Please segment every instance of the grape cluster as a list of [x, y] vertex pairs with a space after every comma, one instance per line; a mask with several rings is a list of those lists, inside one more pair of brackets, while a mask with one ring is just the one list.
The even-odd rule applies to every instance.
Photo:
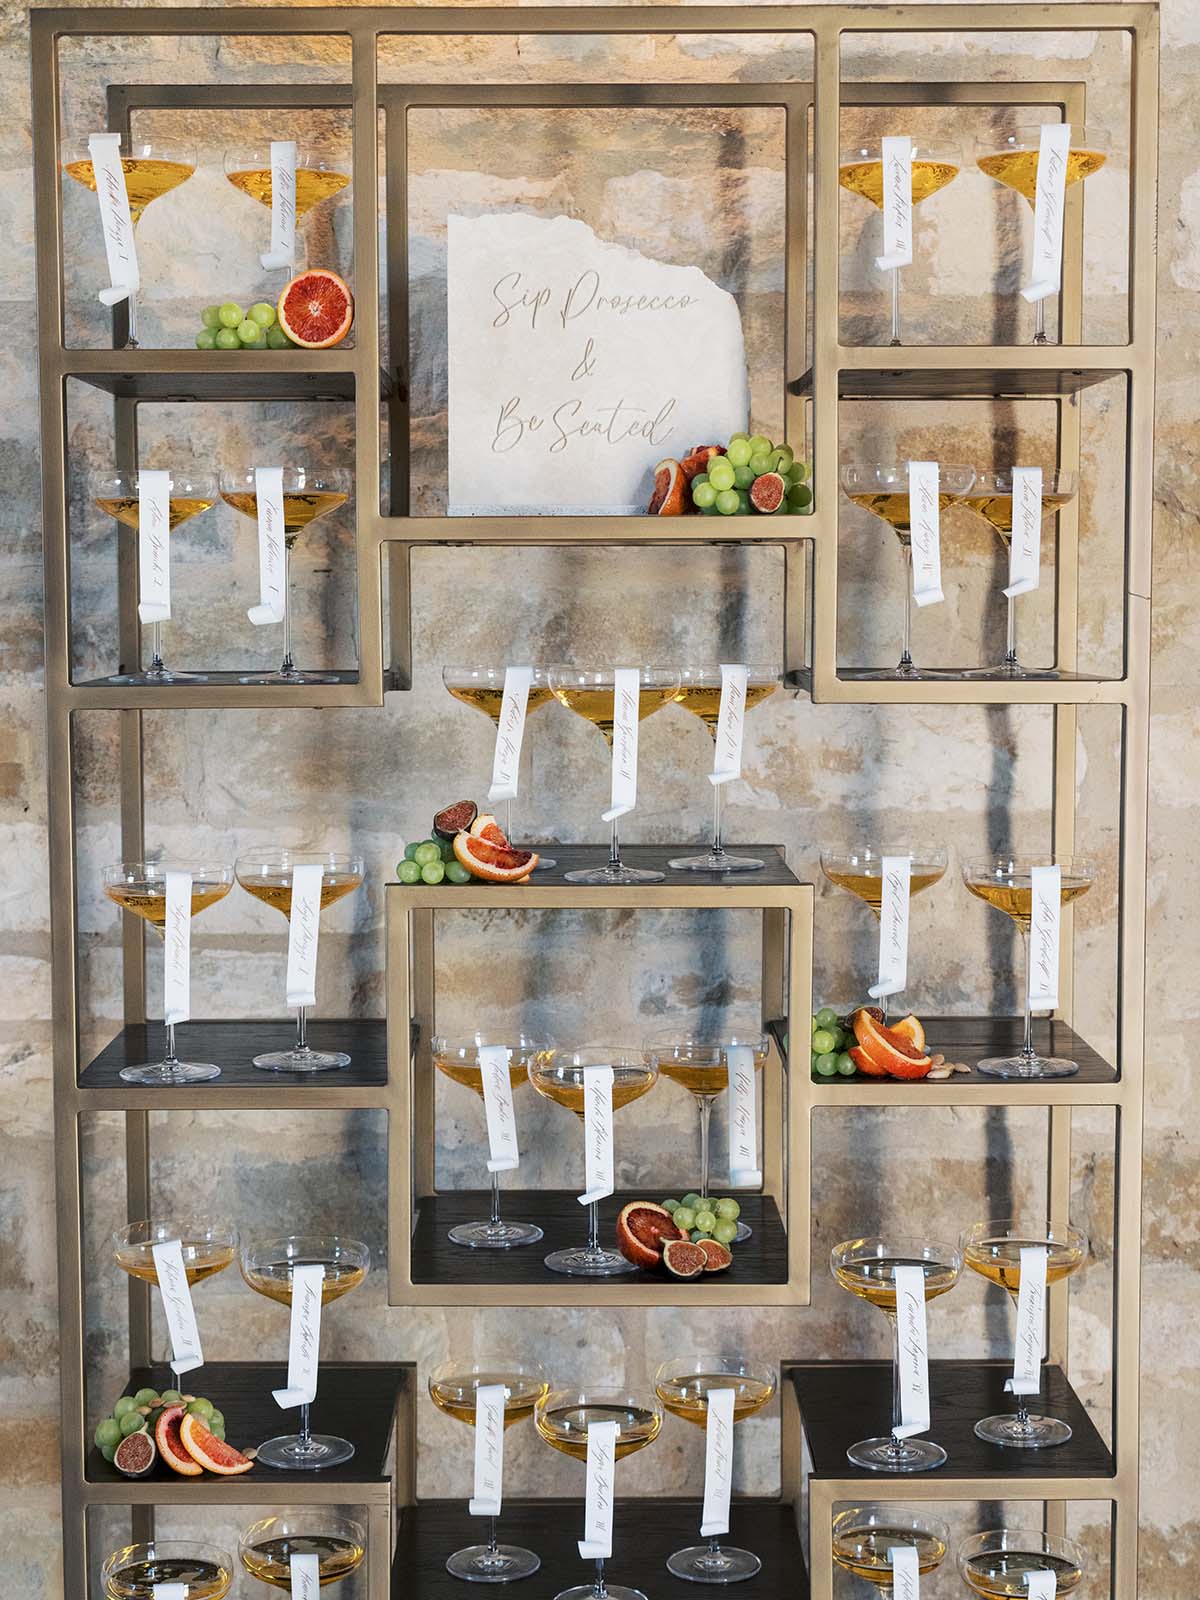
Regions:
[[432, 837], [406, 845], [404, 857], [397, 865], [397, 876], [400, 882], [411, 886], [420, 882], [432, 886], [447, 881], [453, 884], [461, 885], [471, 882], [472, 876], [456, 858], [453, 842]]
[[811, 1069], [820, 1077], [844, 1076], [849, 1077], [857, 1074], [857, 1066], [847, 1051], [856, 1042], [853, 1031], [842, 1026], [842, 1020], [832, 1008], [824, 1007], [812, 1016], [811, 1054]]
[[693, 505], [704, 515], [744, 515], [756, 510], [751, 491], [755, 479], [776, 473], [783, 481], [783, 498], [776, 510], [786, 513], [802, 513], [810, 507], [813, 495], [807, 481], [809, 474], [807, 464], [796, 461], [790, 445], [775, 446], [765, 435], [738, 433], [731, 438], [723, 455], [711, 457], [707, 471], [695, 475], [690, 484]]
[[224, 351], [298, 348], [278, 324], [276, 307], [268, 302], [257, 302], [246, 311], [236, 303], [231, 301], [223, 304], [206, 307], [201, 314], [202, 327], [195, 339], [196, 348], [206, 351], [219, 350]]
[[187, 1413], [199, 1416], [204, 1426], [222, 1442], [225, 1438], [225, 1418], [209, 1399], [185, 1394], [173, 1389], [160, 1392], [148, 1387], [140, 1389], [133, 1395], [122, 1395], [115, 1403], [111, 1414], [99, 1423], [94, 1434], [95, 1445], [106, 1461], [111, 1463], [122, 1438], [139, 1431], [153, 1432], [162, 1409], [183, 1403]]
[[715, 1199], [688, 1192], [681, 1202], [669, 1197], [662, 1202], [663, 1208], [669, 1212], [676, 1223], [694, 1243], [703, 1238], [712, 1238], [729, 1249], [737, 1235], [740, 1206], [736, 1200], [729, 1198]]

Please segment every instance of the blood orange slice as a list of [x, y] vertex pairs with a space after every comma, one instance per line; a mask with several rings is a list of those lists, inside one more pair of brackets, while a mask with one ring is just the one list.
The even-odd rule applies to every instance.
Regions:
[[281, 292], [277, 305], [278, 322], [286, 335], [298, 346], [313, 349], [334, 346], [344, 339], [352, 326], [354, 311], [352, 294], [344, 279], [328, 269], [311, 269], [294, 277]]
[[254, 1461], [216, 1437], [195, 1414], [185, 1414], [181, 1420], [180, 1439], [186, 1451], [200, 1467], [220, 1476], [233, 1476], [240, 1475], [252, 1469]]
[[666, 458], [658, 463], [655, 469], [655, 480], [653, 493], [648, 509], [648, 514], [662, 516], [684, 515], [690, 508], [686, 491], [688, 482], [682, 464], [674, 458]]
[[470, 825], [469, 832], [472, 837], [485, 840], [504, 849], [509, 848], [509, 841], [492, 814], [479, 814]]
[[459, 834], [454, 841], [454, 853], [460, 864], [476, 878], [497, 883], [516, 883], [526, 878], [538, 864], [539, 858], [536, 853], [511, 849], [465, 832]]
[[181, 1421], [185, 1413], [184, 1405], [173, 1405], [160, 1412], [155, 1429], [155, 1438], [159, 1453], [166, 1464], [176, 1473], [186, 1476], [201, 1476], [203, 1468], [183, 1445], [181, 1437]]

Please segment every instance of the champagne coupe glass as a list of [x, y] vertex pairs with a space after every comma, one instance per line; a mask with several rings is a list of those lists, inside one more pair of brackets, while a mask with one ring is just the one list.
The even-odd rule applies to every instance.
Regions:
[[[138, 493], [139, 473], [135, 470], [98, 474], [91, 479], [90, 490], [94, 504], [136, 535], [139, 531], [140, 513]], [[218, 499], [217, 480], [212, 473], [172, 473], [169, 489], [168, 532], [173, 534], [177, 527], [211, 508]], [[147, 670], [112, 675], [106, 681], [118, 685], [139, 685], [147, 683], [207, 682], [207, 675], [167, 670], [161, 651], [163, 623], [155, 621], [151, 624], [152, 660]]]
[[[144, 919], [164, 940], [167, 911], [166, 883], [168, 871], [186, 872], [191, 876], [190, 910], [193, 918], [228, 894], [233, 882], [233, 870], [228, 866], [196, 862], [138, 861], [114, 864], [103, 871], [103, 887], [106, 897], [124, 910]], [[121, 1080], [141, 1085], [173, 1086], [204, 1081], [220, 1075], [220, 1067], [208, 1062], [181, 1062], [176, 1055], [175, 1024], [166, 1022], [166, 1053], [159, 1063], [122, 1067]]]
[[[135, 230], [144, 212], [151, 202], [181, 184], [194, 174], [197, 164], [197, 150], [190, 145], [132, 140], [123, 135], [121, 160], [132, 223]], [[60, 144], [60, 165], [63, 172], [95, 194], [97, 185], [88, 139], [64, 139]], [[127, 297], [128, 316], [126, 348], [138, 349], [136, 291], [131, 291]]]
[[[445, 689], [456, 699], [488, 716], [498, 731], [501, 720], [505, 666], [451, 666], [442, 667], [442, 678]], [[542, 668], [534, 666], [526, 706], [527, 717], [551, 701], [553, 697], [547, 672]], [[512, 800], [506, 799], [504, 803], [504, 833], [512, 844]], [[557, 863], [539, 853], [539, 866], [543, 869], [551, 868]]]
[[[1011, 470], [995, 471], [976, 471], [974, 484], [962, 504], [983, 518], [998, 535], [1007, 552], [1011, 545], [1013, 521], [1013, 476]], [[1074, 472], [1042, 472], [1041, 512], [1043, 521], [1049, 520], [1071, 501], [1077, 492], [1078, 478]], [[984, 669], [967, 675], [990, 675], [997, 670], [1004, 676], [1014, 678], [1042, 677], [1048, 674], [1027, 671], [1018, 662], [1016, 638], [1015, 596], [1007, 596], [1007, 642], [1005, 658], [997, 669]]]
[[[1058, 1226], [1039, 1216], [981, 1221], [962, 1234], [963, 1262], [986, 1280], [1005, 1289], [1016, 1306], [1021, 1281], [1021, 1249], [1038, 1248], [1046, 1251], [1046, 1281], [1048, 1287], [1077, 1272], [1089, 1254], [1086, 1234], [1069, 1224]], [[976, 1435], [990, 1443], [1019, 1448], [1042, 1448], [1066, 1443], [1073, 1435], [1070, 1426], [1059, 1419], [1030, 1414], [1026, 1397], [1018, 1397], [1016, 1413], [988, 1417], [975, 1423]]]
[[318, 1584], [321, 1589], [347, 1578], [360, 1567], [366, 1555], [366, 1533], [362, 1524], [329, 1508], [316, 1506], [269, 1516], [252, 1524], [241, 1536], [238, 1549], [241, 1565], [251, 1576], [275, 1588], [291, 1592], [291, 1559], [293, 1555], [316, 1555], [318, 1562]]
[[[235, 864], [238, 883], [253, 897], [278, 910], [290, 921], [294, 870], [295, 866], [319, 864], [323, 867], [319, 903], [321, 912], [358, 888], [363, 880], [365, 869], [363, 859], [356, 855], [327, 852], [294, 851], [287, 848], [274, 846], [240, 855]], [[253, 1058], [253, 1064], [262, 1069], [293, 1073], [306, 1073], [343, 1067], [350, 1064], [351, 1058], [347, 1053], [314, 1051], [306, 1042], [306, 1008], [300, 1005], [297, 1009], [297, 1038], [292, 1050], [267, 1052]]]
[[[509, 1077], [514, 1093], [528, 1082], [530, 1064], [540, 1058], [553, 1059], [554, 1047], [549, 1041], [535, 1039], [522, 1033], [500, 1039], [477, 1032], [472, 1039], [463, 1041], [435, 1035], [432, 1040], [433, 1065], [445, 1076], [471, 1090], [483, 1100], [483, 1074], [480, 1053], [482, 1047], [498, 1046], [507, 1052]], [[491, 1214], [489, 1220], [460, 1224], [449, 1231], [448, 1237], [454, 1244], [477, 1249], [508, 1249], [538, 1242], [543, 1238], [543, 1229], [531, 1223], [501, 1221], [499, 1172], [491, 1172]]]
[[[959, 175], [963, 155], [956, 147], [939, 142], [933, 147], [914, 140], [912, 144], [911, 183], [911, 202], [915, 206], [944, 188]], [[839, 159], [839, 183], [841, 187], [868, 200], [882, 212], [884, 191], [882, 143], [874, 140], [843, 150]], [[900, 311], [900, 267], [890, 269], [891, 287], [891, 333], [889, 344], [894, 347], [902, 345]]]
[[873, 1585], [882, 1600], [891, 1600], [894, 1592], [894, 1572], [891, 1551], [898, 1547], [916, 1549], [919, 1575], [922, 1579], [941, 1565], [949, 1548], [950, 1530], [944, 1522], [922, 1509], [915, 1510], [889, 1502], [848, 1507], [834, 1516], [832, 1527], [834, 1562], [845, 1571]]
[[[614, 743], [615, 681], [612, 668], [577, 668], [569, 666], [551, 666], [549, 670], [549, 683], [554, 696], [564, 705], [598, 727], [611, 749]], [[567, 882], [600, 885], [624, 885], [662, 882], [666, 878], [663, 872], [624, 866], [620, 858], [618, 819], [614, 818], [611, 825], [610, 859], [606, 867], [568, 872], [564, 875]], [[639, 722], [680, 697], [681, 675], [677, 668], [639, 667]]]
[[[708, 1200], [710, 1179], [710, 1123], [714, 1101], [729, 1088], [728, 1050], [739, 1047], [748, 1048], [753, 1052], [754, 1071], [760, 1072], [768, 1055], [768, 1040], [761, 1031], [731, 1030], [693, 1036], [680, 1029], [659, 1031], [645, 1039], [644, 1055], [657, 1069], [660, 1075], [677, 1083], [694, 1097], [699, 1117], [700, 1145], [700, 1199]], [[753, 1235], [749, 1225], [738, 1221], [734, 1235], [721, 1243], [737, 1242]]]
[[[529, 1062], [528, 1074], [536, 1092], [574, 1112], [583, 1126], [585, 1118], [585, 1087], [589, 1068], [609, 1065], [613, 1071], [612, 1102], [614, 1113], [647, 1093], [657, 1081], [657, 1070], [641, 1052], [619, 1047], [590, 1047], [568, 1052], [538, 1055]], [[618, 1252], [600, 1247], [598, 1203], [593, 1201], [588, 1205], [588, 1240], [585, 1246], [555, 1251], [545, 1258], [546, 1267], [571, 1276], [610, 1277], [638, 1270]]]
[[[720, 666], [680, 669], [681, 691], [677, 701], [702, 721], [716, 745], [722, 684]], [[671, 859], [668, 865], [674, 870], [728, 872], [758, 870], [765, 865], [761, 859], [732, 854], [725, 850], [722, 837], [722, 815], [725, 784], [714, 784], [713, 788], [714, 806], [713, 838], [710, 849], [703, 854]], [[780, 675], [769, 667], [751, 666], [748, 670], [744, 709], [747, 713], [772, 695], [779, 686]]]
[[[279, 671], [241, 675], [238, 682], [244, 684], [327, 684], [340, 682], [337, 674], [303, 671], [296, 668], [292, 657], [290, 595], [290, 557], [297, 539], [314, 521], [343, 505], [350, 496], [353, 474], [343, 470], [285, 467], [283, 471], [284, 566], [283, 583], [283, 634], [284, 658]], [[257, 526], [258, 502], [255, 467], [245, 466], [220, 472], [220, 491], [222, 500]]]
[[[945, 676], [943, 672], [915, 667], [910, 653], [913, 596], [912, 554], [907, 462], [850, 464], [841, 467], [841, 486], [849, 500], [878, 517], [891, 528], [899, 540], [904, 560], [906, 587], [902, 647], [899, 663], [895, 669], [879, 669], [856, 674], [865, 680], [916, 679]], [[972, 487], [975, 475], [973, 467], [941, 463], [939, 467], [939, 507], [942, 512], [964, 499]]]
[[[315, 206], [340, 192], [351, 183], [349, 151], [301, 143], [297, 145], [295, 175], [295, 221], [299, 225]], [[226, 178], [235, 188], [270, 211], [273, 200], [272, 166], [270, 144], [232, 148], [225, 151], [223, 164]]]
[[1000, 854], [967, 860], [962, 867], [964, 883], [971, 893], [1012, 918], [1021, 933], [1026, 963], [1026, 983], [1023, 1044], [1018, 1056], [987, 1058], [978, 1063], [979, 1072], [1007, 1079], [1034, 1079], [1070, 1076], [1078, 1072], [1078, 1063], [1068, 1058], [1040, 1057], [1032, 1045], [1031, 968], [1032, 868], [1057, 865], [1061, 868], [1060, 904], [1066, 906], [1087, 892], [1095, 878], [1095, 866], [1088, 858], [1051, 855], [1039, 857]]
[[[614, 1453], [617, 1462], [653, 1442], [662, 1427], [663, 1411], [655, 1395], [645, 1392], [556, 1390], [548, 1393], [535, 1409], [535, 1426], [540, 1436], [553, 1447], [579, 1461], [587, 1461], [587, 1429], [592, 1422], [616, 1422], [618, 1429]], [[595, 1581], [561, 1590], [554, 1600], [647, 1600], [641, 1591], [627, 1586], [606, 1584], [603, 1559], [595, 1560]]]
[[230, 1592], [233, 1580], [233, 1560], [223, 1550], [206, 1542], [154, 1539], [147, 1543], [131, 1544], [113, 1551], [102, 1564], [101, 1575], [105, 1600], [155, 1600], [160, 1585], [179, 1584], [191, 1600], [220, 1600]]
[[[909, 846], [851, 845], [839, 850], [823, 849], [820, 854], [820, 864], [825, 877], [836, 886], [850, 892], [866, 903], [878, 923], [881, 917], [883, 890], [882, 862], [885, 857], [907, 857], [910, 863], [909, 900], [935, 885], [944, 875], [949, 861], [944, 848], [919, 842]], [[889, 1007], [889, 997], [882, 997], [881, 1004], [886, 1025]]]
[[[1008, 134], [980, 141], [976, 147], [976, 164], [988, 177], [1024, 196], [1031, 208], [1035, 208], [1037, 179], [1040, 157], [1041, 124], [1017, 126]], [[1065, 180], [1067, 188], [1085, 179], [1105, 165], [1109, 151], [1109, 137], [1098, 128], [1072, 125]], [[1035, 302], [1035, 344], [1048, 343], [1045, 327], [1045, 299]]]
[[238, 1231], [228, 1222], [207, 1218], [139, 1219], [114, 1232], [111, 1239], [115, 1261], [130, 1277], [157, 1285], [158, 1277], [153, 1254], [153, 1246], [179, 1240], [188, 1286], [193, 1287], [227, 1268], [237, 1256]]
[[[707, 1428], [708, 1398], [714, 1390], [733, 1389], [735, 1425], [763, 1409], [775, 1394], [776, 1376], [772, 1369], [734, 1357], [700, 1356], [670, 1361], [660, 1366], [655, 1377], [655, 1394], [666, 1411], [701, 1428]], [[721, 1546], [719, 1536], [710, 1536], [707, 1544], [687, 1548], [674, 1553], [665, 1564], [674, 1577], [702, 1583], [728, 1584], [751, 1578], [761, 1570], [761, 1559], [751, 1551]]]
[[[499, 1358], [489, 1363], [467, 1365], [452, 1360], [436, 1367], [428, 1379], [429, 1396], [441, 1411], [474, 1428], [477, 1420], [477, 1393], [480, 1388], [502, 1385], [504, 1392], [504, 1430], [533, 1417], [535, 1408], [550, 1391], [545, 1371], [534, 1361]], [[498, 1544], [496, 1516], [488, 1517], [488, 1542], [463, 1548], [446, 1559], [446, 1570], [454, 1576], [471, 1582], [506, 1583], [533, 1575], [541, 1566], [540, 1556], [524, 1547]]]
[[894, 1430], [901, 1425], [899, 1369], [899, 1336], [895, 1269], [900, 1266], [916, 1266], [922, 1268], [926, 1303], [954, 1288], [963, 1265], [960, 1247], [921, 1239], [891, 1236], [851, 1239], [836, 1246], [831, 1253], [831, 1270], [838, 1285], [882, 1310], [891, 1325], [893, 1340], [893, 1433], [859, 1442], [847, 1449], [847, 1458], [856, 1465], [872, 1471], [903, 1473], [928, 1470], [940, 1466], [947, 1458], [944, 1448], [921, 1437], [900, 1437]]
[[[335, 1235], [303, 1235], [250, 1241], [242, 1244], [239, 1264], [243, 1279], [253, 1291], [290, 1308], [293, 1296], [294, 1272], [297, 1267], [320, 1264], [324, 1269], [321, 1298], [323, 1307], [360, 1286], [370, 1267], [370, 1251], [364, 1243]], [[315, 1470], [345, 1463], [354, 1456], [354, 1444], [338, 1436], [311, 1433], [309, 1403], [301, 1404], [300, 1433], [275, 1437], [258, 1448], [257, 1460], [264, 1465], [284, 1470]]]
[[971, 1591], [990, 1600], [1010, 1600], [1028, 1595], [1028, 1577], [1029, 1573], [1050, 1571], [1054, 1574], [1056, 1596], [1066, 1596], [1077, 1590], [1083, 1579], [1084, 1557], [1082, 1549], [1070, 1540], [1038, 1530], [1004, 1528], [975, 1534], [964, 1540], [957, 1551], [958, 1571]]

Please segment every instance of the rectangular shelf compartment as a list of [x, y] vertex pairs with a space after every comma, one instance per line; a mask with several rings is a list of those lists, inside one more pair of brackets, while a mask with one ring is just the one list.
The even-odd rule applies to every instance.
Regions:
[[[886, 347], [871, 347], [871, 355], [877, 357], [880, 366], [843, 368], [837, 373], [838, 399], [921, 400], [1057, 399], [1073, 396], [1087, 388], [1121, 375], [1120, 367], [1022, 365], [1020, 352], [1012, 351], [1012, 365], [944, 366], [923, 365], [906, 367], [885, 365], [888, 353]], [[788, 386], [793, 394], [806, 396], [812, 393], [813, 374], [810, 368]]]

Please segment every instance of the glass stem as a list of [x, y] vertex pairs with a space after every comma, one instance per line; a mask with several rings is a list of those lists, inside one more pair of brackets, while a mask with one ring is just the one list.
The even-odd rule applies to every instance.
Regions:
[[589, 1252], [599, 1252], [600, 1248], [599, 1239], [598, 1202], [593, 1201], [588, 1206], [588, 1243], [587, 1248]]
[[902, 642], [902, 650], [899, 668], [900, 672], [911, 672], [913, 665], [911, 650], [912, 594], [912, 556], [910, 543], [905, 542], [902, 547], [904, 560], [905, 582], [905, 593], [904, 620]]
[[1037, 1059], [1033, 1044], [1032, 1031], [1033, 1020], [1030, 999], [1032, 983], [1031, 962], [1031, 943], [1028, 930], [1022, 929], [1021, 936], [1025, 961], [1025, 977], [1024, 1033], [1021, 1053], [1023, 1058], [1031, 1067]]
[[152, 624], [151, 639], [152, 659], [149, 670], [150, 674], [160, 674], [165, 670], [161, 652], [162, 638], [162, 624], [156, 621]]
[[297, 1008], [297, 1034], [294, 1054], [302, 1054], [307, 1051], [306, 1022], [306, 1009], [303, 1005]]
[[1045, 309], [1045, 298], [1035, 301], [1035, 329], [1034, 344], [1047, 344]]
[[127, 303], [127, 335], [126, 348], [138, 348], [136, 291], [131, 291], [128, 296]]
[[281, 672], [289, 673], [294, 670], [291, 643], [290, 592], [290, 572], [291, 540], [285, 536], [283, 587], [284, 612], [283, 617], [283, 633], [284, 655]]
[[[1015, 1420], [1017, 1426], [1025, 1430], [1031, 1427], [1031, 1419], [1028, 1402], [1030, 1397], [1024, 1396], [1017, 1396], [1017, 1409]], [[1018, 1293], [1011, 1290], [1009, 1292], [1012, 1303], [1015, 1311], [1018, 1303]]]
[[722, 1554], [718, 1536], [711, 1536], [709, 1540], [708, 1551], [708, 1555], [713, 1558], [720, 1559]]
[[604, 1559], [596, 1559], [596, 1573], [593, 1594], [595, 1600], [607, 1600], [608, 1592], [605, 1585], [604, 1564]]
[[498, 1552], [497, 1525], [497, 1519], [491, 1516], [488, 1520], [488, 1540], [487, 1549], [489, 1556], [495, 1556]]
[[712, 853], [715, 857], [722, 855], [724, 851], [722, 836], [722, 817], [724, 784], [719, 784], [713, 785], [714, 795]]
[[506, 799], [504, 803], [505, 808], [504, 815], [504, 831], [511, 844], [512, 838], [512, 803], [511, 799]]
[[710, 1125], [712, 1105], [712, 1096], [701, 1096], [698, 1101], [700, 1125], [700, 1143], [701, 1173], [700, 1194], [702, 1198], [707, 1199], [709, 1190], [710, 1144]]
[[1009, 596], [1007, 600], [1007, 639], [1006, 646], [1005, 667], [1011, 669], [1017, 667], [1015, 597]]
[[619, 869], [621, 865], [620, 854], [618, 819], [614, 818], [611, 825], [610, 858], [609, 869]]
[[501, 1226], [500, 1209], [500, 1198], [499, 1173], [494, 1171], [491, 1175], [491, 1210], [490, 1225], [493, 1229], [497, 1229]]
[[890, 345], [894, 347], [901, 345], [900, 328], [900, 271], [899, 267], [892, 267], [891, 272], [891, 330]]
[[888, 1312], [893, 1338], [892, 1403], [892, 1446], [899, 1451], [901, 1447], [901, 1441], [895, 1430], [902, 1425], [902, 1412], [899, 1369], [900, 1365], [900, 1342], [898, 1316], [893, 1312]]
[[311, 1439], [310, 1420], [310, 1407], [308, 1403], [301, 1403], [301, 1416], [299, 1437], [301, 1442], [301, 1449], [307, 1449]]
[[173, 1068], [179, 1065], [176, 1053], [175, 1024], [171, 1022], [166, 1022], [166, 1050], [163, 1065]]

